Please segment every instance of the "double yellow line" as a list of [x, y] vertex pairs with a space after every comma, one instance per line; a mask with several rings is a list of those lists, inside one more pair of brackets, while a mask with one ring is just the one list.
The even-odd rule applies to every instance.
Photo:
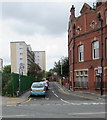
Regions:
[[22, 104], [28, 103], [28, 102], [32, 100], [32, 98], [29, 98], [29, 99], [21, 103]]
[[76, 96], [87, 99], [97, 100], [101, 99], [102, 100], [106, 100], [102, 98], [96, 98], [88, 97], [81, 95], [73, 94], [68, 92], [64, 92], [66, 91], [60, 86], [56, 83], [55, 83], [59, 89], [61, 89], [63, 93], [74, 96]]

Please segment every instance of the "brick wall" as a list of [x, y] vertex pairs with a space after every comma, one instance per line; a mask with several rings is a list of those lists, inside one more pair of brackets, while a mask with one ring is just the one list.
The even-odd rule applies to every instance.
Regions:
[[[88, 88], [86, 88], [90, 91], [95, 91], [96, 89], [96, 80], [98, 75], [96, 74], [98, 66], [101, 66], [102, 63], [103, 67], [103, 77], [104, 87], [107, 80], [107, 71], [106, 67], [107, 67], [106, 45], [107, 31], [106, 19], [105, 15], [105, 11], [107, 8], [107, 2], [105, 3], [103, 3], [98, 7], [94, 10], [86, 4], [84, 4], [82, 10], [83, 14], [76, 18], [75, 17], [71, 19], [69, 26], [68, 33], [68, 52], [70, 68], [70, 81], [76, 82], [77, 78], [76, 77], [76, 71], [78, 70], [82, 71], [87, 70], [88, 72]], [[95, 41], [99, 41], [99, 59], [97, 59], [93, 60], [92, 49], [92, 43]], [[78, 47], [80, 45], [84, 45], [84, 60], [83, 62], [79, 62]], [[100, 11], [101, 17], [101, 18], [103, 21], [103, 29], [101, 29], [101, 24], [97, 16], [99, 16], [98, 15]], [[101, 50], [102, 48], [102, 42], [103, 44], [103, 52]], [[102, 56], [103, 58], [103, 63], [101, 60]], [[83, 12], [84, 8], [87, 11]], [[75, 23], [75, 27], [73, 28], [74, 27], [70, 27], [74, 25]], [[76, 87], [72, 85], [72, 89], [74, 87]], [[102, 52], [103, 53], [103, 57], [102, 54]]]

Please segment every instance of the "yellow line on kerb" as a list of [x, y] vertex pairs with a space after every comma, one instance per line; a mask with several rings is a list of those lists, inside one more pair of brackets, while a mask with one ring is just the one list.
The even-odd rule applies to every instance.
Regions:
[[[63, 88], [62, 88], [57, 84], [55, 83], [59, 89], [60, 88], [63, 92], [63, 93], [71, 95], [80, 97], [88, 99], [97, 100], [99, 100], [99, 98], [85, 97], [87, 96], [73, 94], [71, 93], [65, 92]], [[101, 100], [105, 100], [106, 99], [100, 98]]]
[[31, 101], [32, 98], [29, 98], [29, 99], [21, 103], [23, 104], [28, 102]]

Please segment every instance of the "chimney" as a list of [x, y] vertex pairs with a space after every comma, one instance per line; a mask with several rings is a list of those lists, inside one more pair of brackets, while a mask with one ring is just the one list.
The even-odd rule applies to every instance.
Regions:
[[73, 4], [71, 10], [70, 8], [71, 16], [70, 14], [70, 19], [75, 18], [75, 8]]

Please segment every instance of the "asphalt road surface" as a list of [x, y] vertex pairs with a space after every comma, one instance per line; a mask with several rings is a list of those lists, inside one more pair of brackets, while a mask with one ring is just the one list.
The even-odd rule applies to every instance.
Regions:
[[37, 96], [29, 97], [29, 100], [21, 104], [14, 105], [10, 105], [4, 106], [2, 108], [2, 114], [3, 118], [105, 118], [105, 103], [104, 101], [87, 98], [81, 97], [83, 96], [78, 96], [71, 94], [67, 91], [64, 91], [62, 87], [58, 86], [59, 85], [54, 82], [51, 82], [50, 85], [49, 89], [45, 97], [41, 96]]

